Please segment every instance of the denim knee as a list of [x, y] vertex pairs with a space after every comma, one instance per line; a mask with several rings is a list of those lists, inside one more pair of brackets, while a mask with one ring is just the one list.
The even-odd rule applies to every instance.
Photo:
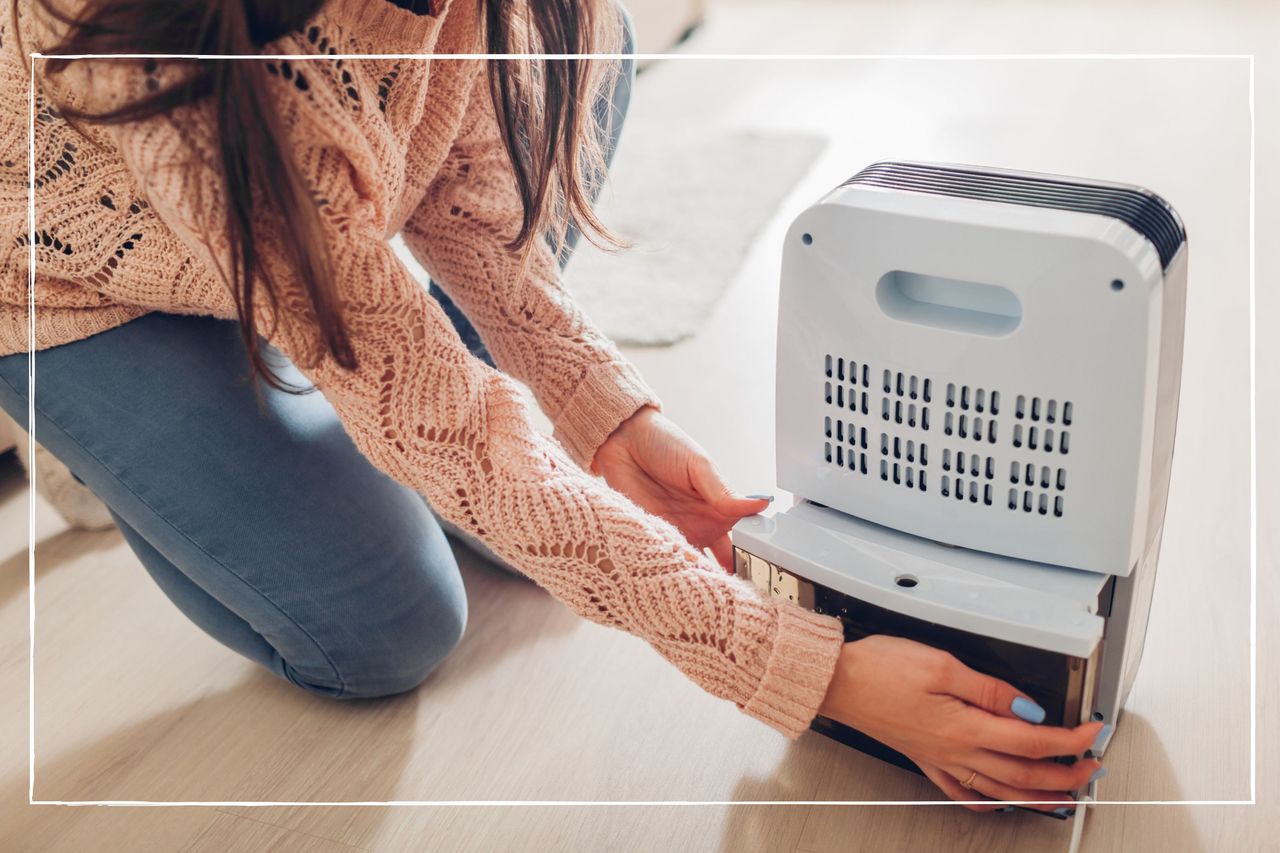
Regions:
[[381, 565], [349, 569], [365, 576], [356, 594], [340, 596], [299, 624], [312, 640], [313, 651], [284, 667], [284, 677], [307, 691], [334, 698], [374, 698], [406, 692], [419, 686], [457, 646], [464, 633], [468, 613], [465, 589], [451, 550], [442, 532], [437, 528], [399, 557]]
[[309, 692], [330, 698], [347, 699], [364, 699], [390, 696], [410, 691], [422, 684], [456, 647], [463, 636], [467, 617], [465, 597], [458, 602], [434, 606], [419, 619], [392, 627], [370, 625], [365, 627], [367, 643], [358, 638], [343, 648], [326, 650], [326, 656], [332, 663], [333, 675], [306, 676], [284, 661], [284, 674], [289, 681]]
[[385, 696], [406, 692], [419, 686], [445, 659], [459, 644], [465, 631], [467, 616], [466, 598], [462, 595], [456, 603], [436, 608], [426, 616], [416, 630], [401, 637], [401, 650], [394, 665], [384, 660], [347, 686], [352, 695]]

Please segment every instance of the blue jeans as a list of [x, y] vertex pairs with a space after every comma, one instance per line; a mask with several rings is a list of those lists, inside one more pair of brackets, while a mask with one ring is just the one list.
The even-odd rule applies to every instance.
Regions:
[[[37, 353], [36, 437], [106, 504], [129, 546], [167, 597], [200, 628], [228, 647], [309, 691], [332, 697], [374, 697], [402, 692], [418, 685], [457, 644], [465, 627], [467, 608], [463, 584], [448, 541], [422, 497], [378, 471], [357, 451], [328, 402], [319, 394], [296, 396], [264, 388], [258, 405], [235, 322], [156, 313], [93, 337]], [[27, 420], [27, 354], [0, 357], [0, 405], [25, 428]], [[628, 62], [611, 101], [597, 106], [615, 111], [613, 147], [629, 98], [633, 69]], [[473, 352], [488, 360], [477, 335], [455, 306], [441, 300]], [[306, 387], [306, 379], [286, 362], [278, 371], [285, 381]]]

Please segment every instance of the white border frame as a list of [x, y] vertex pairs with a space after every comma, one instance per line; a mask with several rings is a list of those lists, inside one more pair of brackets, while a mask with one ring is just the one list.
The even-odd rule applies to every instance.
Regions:
[[[907, 59], [929, 61], [1003, 60], [1100, 60], [1247, 59], [1249, 64], [1249, 799], [1080, 800], [1080, 806], [1101, 806], [1257, 806], [1258, 632], [1257, 352], [1257, 254], [1256, 250], [1257, 120], [1254, 54], [661, 54], [341, 54], [308, 57], [289, 54], [253, 54], [252, 59], [308, 60], [313, 59], [620, 59], [696, 61], [701, 60], [856, 60]], [[28, 615], [27, 806], [206, 807], [419, 807], [522, 806], [539, 807], [616, 806], [964, 806], [959, 800], [942, 799], [922, 800], [663, 800], [495, 800], [338, 800], [334, 802], [243, 802], [239, 800], [76, 800], [36, 799], [36, 488], [28, 489], [27, 551]], [[29, 242], [28, 281], [27, 454], [35, 466], [36, 450], [36, 60], [50, 57], [32, 52], [27, 125], [27, 223]], [[59, 59], [244, 59], [241, 55], [215, 54], [73, 54]], [[1047, 800], [1008, 800], [1012, 806], [1038, 806]]]

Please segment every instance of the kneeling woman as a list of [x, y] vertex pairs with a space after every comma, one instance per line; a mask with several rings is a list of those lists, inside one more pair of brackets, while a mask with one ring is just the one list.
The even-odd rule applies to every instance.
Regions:
[[[912, 757], [947, 794], [984, 810], [992, 798], [1065, 800], [1099, 768], [1093, 759], [1069, 767], [1043, 759], [1085, 752], [1099, 727], [1039, 728], [1013, 712], [1035, 705], [1012, 688], [925, 646], [881, 636], [846, 644], [836, 620], [765, 599], [729, 573], [728, 528], [766, 503], [730, 494], [701, 450], [667, 419], [637, 372], [580, 312], [558, 277], [578, 229], [602, 234], [590, 205], [625, 110], [631, 67], [605, 61], [432, 59], [432, 54], [617, 52], [627, 41], [623, 15], [600, 0], [216, 0], [16, 0], [3, 19], [0, 330], [0, 404], [22, 423], [27, 413], [28, 258], [35, 259], [38, 435], [105, 503], [139, 559], [175, 604], [211, 636], [304, 689], [335, 698], [389, 695], [415, 687], [452, 650], [466, 623], [462, 581], [437, 515], [587, 618], [636, 634], [706, 690], [794, 737], [820, 712], [858, 728]], [[34, 233], [27, 232], [27, 52], [140, 53], [270, 54], [273, 58], [230, 60], [42, 60], [37, 64]], [[398, 232], [440, 287], [423, 288], [412, 278], [387, 241]], [[557, 429], [554, 440], [535, 431], [515, 380], [526, 382]], [[364, 59], [351, 54], [422, 54], [422, 59]]]

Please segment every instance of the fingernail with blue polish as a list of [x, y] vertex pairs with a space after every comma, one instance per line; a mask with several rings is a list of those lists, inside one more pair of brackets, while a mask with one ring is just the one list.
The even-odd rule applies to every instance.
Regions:
[[1046, 716], [1045, 710], [1032, 700], [1019, 696], [1014, 699], [1011, 704], [1011, 711], [1017, 716], [1025, 721], [1037, 724], [1043, 722]]
[[1011, 806], [1004, 806], [997, 811], [1007, 813], [1015, 811], [1015, 807]]
[[755, 494], [744, 496], [748, 499], [753, 500], [764, 500], [770, 502], [774, 502], [774, 496], [765, 494]]
[[1092, 782], [1096, 781], [1104, 777], [1108, 774], [1108, 768], [1104, 767], [1099, 767], [1091, 776], [1089, 781]]
[[1054, 814], [1059, 816], [1068, 818], [1074, 816], [1075, 812], [1075, 808], [1062, 807], [1054, 810]]
[[1099, 732], [1090, 750], [1096, 752], [1101, 751], [1113, 729], [1113, 724], [1106, 724]]

